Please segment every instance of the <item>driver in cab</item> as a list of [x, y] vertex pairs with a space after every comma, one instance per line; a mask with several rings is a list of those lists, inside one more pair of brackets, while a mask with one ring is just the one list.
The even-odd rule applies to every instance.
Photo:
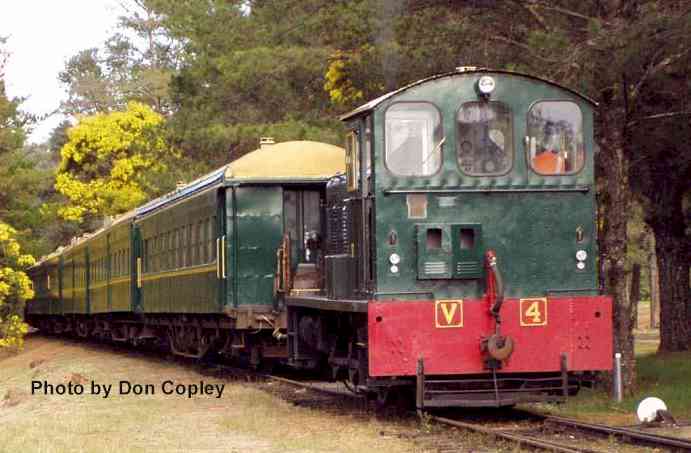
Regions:
[[542, 145], [538, 153], [532, 158], [532, 166], [539, 174], [555, 175], [565, 173], [565, 151], [563, 151], [561, 144], [560, 135], [557, 130], [557, 125], [551, 121], [545, 122]]

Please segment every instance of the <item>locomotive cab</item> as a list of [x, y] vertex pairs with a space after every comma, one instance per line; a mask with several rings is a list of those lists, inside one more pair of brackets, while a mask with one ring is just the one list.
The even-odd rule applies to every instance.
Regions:
[[346, 123], [346, 175], [332, 180], [327, 187], [327, 236], [325, 296], [319, 301], [289, 302], [289, 331], [296, 331], [290, 357], [329, 360], [334, 374], [347, 376], [354, 385], [387, 390], [394, 384], [417, 383], [419, 406], [478, 405], [505, 405], [525, 401], [557, 400], [577, 390], [583, 376], [592, 371], [611, 369], [611, 299], [601, 295], [597, 285], [596, 263], [593, 117], [594, 103], [579, 93], [535, 77], [502, 71], [472, 70], [434, 76], [388, 93], [341, 117]]

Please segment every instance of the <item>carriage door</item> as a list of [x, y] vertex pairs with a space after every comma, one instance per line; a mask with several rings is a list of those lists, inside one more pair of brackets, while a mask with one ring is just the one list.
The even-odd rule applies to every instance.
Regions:
[[320, 262], [325, 236], [322, 220], [322, 195], [320, 191], [309, 188], [299, 189], [284, 189], [283, 196], [283, 232], [289, 236], [293, 277], [293, 289], [304, 292], [315, 292], [323, 286], [320, 270]]
[[141, 231], [138, 225], [134, 224], [131, 227], [131, 239], [130, 250], [132, 251], [130, 259], [130, 263], [131, 275], [134, 276], [131, 286], [131, 309], [135, 312], [142, 312], [143, 310], [142, 303], [141, 288], [143, 280], [143, 243]]
[[219, 310], [222, 311], [225, 306], [233, 306], [234, 301], [233, 280], [233, 276], [235, 269], [230, 263], [233, 263], [232, 252], [236, 248], [232, 246], [233, 242], [233, 234], [234, 230], [233, 226], [234, 212], [233, 196], [234, 192], [232, 188], [223, 188], [218, 191], [217, 204], [214, 229], [215, 245], [215, 261], [217, 265], [217, 269], [216, 273], [218, 284], [218, 302]]
[[315, 249], [311, 242], [320, 239], [322, 235], [321, 226], [321, 213], [320, 192], [316, 190], [285, 190], [283, 194], [284, 218], [283, 232], [290, 236], [291, 248], [291, 263], [316, 263], [318, 257]]
[[233, 241], [226, 241], [233, 250], [227, 250], [230, 264], [229, 271], [234, 289], [234, 306], [244, 305], [264, 306], [259, 308], [265, 308], [274, 304], [274, 278], [276, 270], [277, 250], [281, 243], [282, 233], [282, 188], [275, 186], [241, 186], [235, 188], [232, 203], [234, 224], [232, 225]]

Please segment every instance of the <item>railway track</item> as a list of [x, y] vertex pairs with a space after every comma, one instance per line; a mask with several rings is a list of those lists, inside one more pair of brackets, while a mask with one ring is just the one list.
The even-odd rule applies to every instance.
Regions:
[[269, 380], [292, 385], [329, 395], [365, 400], [367, 398], [363, 395], [355, 394], [346, 390], [339, 390], [324, 386], [324, 384], [312, 382], [307, 382], [294, 380], [279, 376], [271, 375], [266, 375], [265, 378]]
[[534, 435], [520, 433], [505, 429], [488, 428], [477, 423], [470, 423], [437, 416], [429, 416], [430, 420], [443, 424], [480, 433], [500, 439], [516, 443], [522, 446], [527, 446], [552, 451], [564, 453], [601, 453], [596, 450], [579, 448], [544, 439], [540, 439]]
[[[439, 416], [426, 414], [425, 418], [433, 422], [479, 433], [528, 448], [564, 453], [600, 453], [609, 452], [613, 450], [580, 445], [583, 432], [606, 438], [614, 437], [619, 441], [634, 446], [642, 446], [654, 448], [660, 448], [671, 451], [691, 451], [691, 439], [686, 439], [643, 432], [631, 427], [617, 427], [585, 422], [569, 418], [547, 415], [531, 411], [516, 411], [518, 417], [533, 418], [534, 424], [517, 428], [495, 427], [488, 427], [486, 423], [471, 422]], [[332, 385], [320, 382], [296, 380], [269, 374], [261, 376], [266, 380], [282, 383], [331, 396], [350, 398], [362, 401], [366, 406], [366, 398], [362, 395], [354, 394], [346, 390], [335, 390]], [[556, 431], [579, 434], [579, 436], [564, 436], [570, 440], [556, 440], [547, 433]]]
[[[585, 422], [568, 418], [541, 414], [533, 411], [517, 410], [513, 419], [525, 422], [516, 427], [500, 426], [486, 421], [470, 421], [456, 412], [453, 417], [425, 414], [423, 418], [435, 423], [473, 432], [531, 449], [569, 453], [599, 453], [617, 451], [610, 448], [593, 448], [580, 440], [584, 434], [616, 439], [625, 444], [658, 448], [664, 451], [691, 451], [691, 439], [681, 438], [644, 432], [633, 427], [616, 427]], [[359, 411], [367, 407], [368, 401], [365, 396], [352, 393], [345, 386], [316, 380], [298, 380], [273, 374], [254, 371], [244, 368], [217, 363], [202, 364], [178, 358], [180, 365], [193, 367], [203, 374], [250, 382], [273, 382], [300, 388], [329, 397], [354, 400], [356, 404], [349, 406]], [[439, 441], [439, 451], [453, 451], [453, 439], [447, 437]], [[305, 406], [311, 398], [307, 395], [297, 396], [285, 393], [294, 403]], [[115, 352], [123, 351], [121, 345], [101, 344], [93, 344], [90, 346]], [[164, 359], [160, 350], [138, 350], [139, 354], [154, 356]], [[579, 434], [576, 436], [563, 436], [556, 438], [548, 433], [556, 431]], [[326, 408], [330, 405], [323, 400], [314, 402], [315, 407]], [[425, 442], [436, 443], [433, 439]], [[569, 442], [562, 438], [570, 438]]]
[[526, 413], [539, 419], [540, 426], [516, 429], [498, 428], [491, 428], [479, 423], [473, 423], [451, 418], [429, 415], [429, 419], [435, 422], [462, 429], [480, 433], [527, 447], [550, 451], [565, 453], [600, 453], [612, 451], [608, 449], [593, 448], [589, 446], [579, 445], [574, 440], [581, 439], [573, 436], [569, 442], [551, 439], [543, 432], [557, 430], [583, 433], [584, 432], [606, 437], [614, 436], [617, 440], [633, 446], [642, 446], [656, 448], [662, 448], [668, 451], [691, 451], [691, 439], [687, 439], [648, 433], [630, 428], [623, 428], [585, 422], [568, 418], [538, 414], [533, 412]]
[[[516, 411], [516, 417], [523, 419], [528, 418], [532, 419], [530, 424], [517, 428], [508, 428], [488, 427], [487, 420], [480, 422], [471, 422], [451, 418], [425, 414], [424, 418], [426, 421], [474, 432], [493, 438], [532, 449], [537, 449], [565, 453], [601, 453], [607, 450], [601, 450], [581, 447], [574, 445], [574, 442], [569, 443], [552, 440], [541, 431], [545, 428], [547, 417], [541, 414], [524, 411]], [[351, 398], [363, 402], [363, 408], [367, 403], [365, 397], [346, 391], [334, 390], [333, 385], [317, 382], [296, 380], [274, 375], [264, 375], [263, 379], [307, 390], [331, 397]], [[439, 451], [459, 451], [453, 447], [453, 433], [450, 440], [449, 435], [434, 440], [434, 435], [426, 436], [425, 442], [427, 447], [431, 445]], [[570, 427], [571, 432], [576, 428]], [[413, 412], [408, 413], [413, 417]]]
[[562, 417], [552, 416], [546, 416], [544, 421], [565, 427], [571, 427], [579, 430], [588, 431], [604, 435], [612, 435], [618, 438], [632, 442], [645, 444], [651, 446], [668, 448], [680, 451], [687, 451], [691, 452], [691, 439], [680, 438], [643, 432], [632, 428], [614, 427], [605, 425], [589, 423]]

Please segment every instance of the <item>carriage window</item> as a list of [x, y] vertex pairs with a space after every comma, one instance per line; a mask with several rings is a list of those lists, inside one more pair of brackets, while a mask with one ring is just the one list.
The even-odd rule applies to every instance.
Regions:
[[216, 250], [215, 241], [218, 235], [217, 231], [217, 220], [216, 216], [213, 216], [212, 218], [210, 246], [211, 248], [211, 260], [214, 261], [216, 260]]
[[186, 241], [185, 244], [185, 265], [188, 267], [192, 265], [192, 241], [193, 233], [192, 235], [193, 227], [190, 223], [185, 228]]
[[208, 229], [209, 221], [207, 217], [202, 223], [202, 240], [200, 245], [202, 249], [202, 260], [201, 258], [202, 263], [208, 263], [208, 239], [209, 241]]
[[174, 234], [175, 240], [174, 245], [175, 243], [175, 263], [174, 268], [182, 268], [182, 254], [181, 249], [182, 245], [181, 243], [182, 239], [181, 230], [177, 227]]
[[196, 241], [195, 254], [195, 264], [201, 264], [203, 257], [202, 245], [203, 237], [202, 239], [203, 222], [201, 221], [196, 224], [195, 241]]
[[534, 172], [544, 175], [550, 175], [571, 174], [579, 172], [582, 168], [585, 160], [582, 114], [577, 104], [566, 101], [543, 101], [534, 105], [528, 113], [528, 127], [527, 131], [528, 153], [528, 159]]
[[214, 259], [213, 253], [214, 247], [213, 221], [210, 217], [206, 222], [207, 230], [207, 262], [211, 263]]
[[463, 105], [457, 114], [457, 158], [460, 169], [468, 175], [499, 175], [508, 172], [511, 167], [513, 159], [513, 133], [511, 117], [511, 111], [506, 105], [496, 102], [470, 102]]
[[149, 272], [150, 258], [151, 253], [150, 246], [150, 240], [145, 238], [144, 243], [143, 263], [144, 271], [145, 273]]
[[371, 168], [372, 164], [371, 159], [372, 146], [371, 137], [372, 136], [371, 129], [371, 116], [367, 122], [365, 137], [363, 159], [363, 164], [364, 168], [362, 184], [364, 185], [362, 189], [363, 193], [367, 194], [371, 192]]
[[388, 108], [385, 115], [385, 132], [386, 148], [385, 159], [388, 169], [397, 175], [408, 176], [429, 176], [434, 174], [440, 169], [442, 160], [442, 148], [444, 140], [441, 124], [441, 116], [439, 112], [432, 104], [419, 102], [395, 104]]
[[152, 254], [151, 271], [156, 273], [159, 269], [159, 241], [160, 239], [158, 235], [152, 239]]
[[160, 257], [161, 255], [161, 263], [160, 270], [166, 270], [167, 268], [168, 243], [168, 234], [167, 232], [162, 234]]

